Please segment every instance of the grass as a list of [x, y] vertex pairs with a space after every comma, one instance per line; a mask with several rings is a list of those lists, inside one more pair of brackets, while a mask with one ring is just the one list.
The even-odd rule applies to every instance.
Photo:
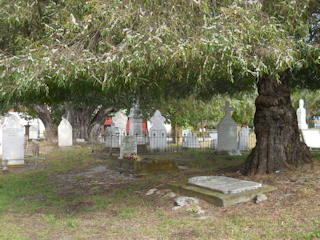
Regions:
[[193, 174], [206, 173], [211, 173], [223, 167], [233, 167], [243, 163], [245, 156], [213, 156], [211, 152], [193, 152], [156, 154], [158, 158], [174, 158], [178, 163], [189, 167], [187, 171], [174, 172], [166, 174], [152, 175], [121, 184], [116, 179], [113, 186], [106, 188], [105, 183], [101, 184], [98, 179], [84, 188], [80, 183], [87, 181], [86, 176], [78, 174], [95, 165], [106, 164], [104, 160], [94, 158], [89, 148], [85, 147], [61, 152], [52, 152], [46, 157], [49, 167], [43, 170], [36, 170], [0, 175], [0, 240], [75, 239], [216, 239], [320, 239], [320, 189], [319, 185], [320, 167], [320, 153], [312, 153], [316, 160], [312, 169], [308, 167], [289, 172], [251, 179], [278, 186], [278, 190], [268, 195], [268, 200], [259, 204], [246, 203], [224, 209], [214, 206], [202, 201], [199, 203], [205, 211], [206, 219], [199, 220], [199, 215], [184, 210], [172, 211], [173, 200], [163, 198], [159, 195], [145, 196], [146, 191], [155, 187], [159, 189], [164, 188], [166, 183], [175, 180], [185, 179]]

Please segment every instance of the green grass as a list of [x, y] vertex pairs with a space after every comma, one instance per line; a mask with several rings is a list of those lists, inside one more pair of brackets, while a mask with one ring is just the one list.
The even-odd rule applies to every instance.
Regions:
[[[246, 212], [240, 214], [234, 210], [209, 207], [203, 209], [212, 217], [204, 220], [198, 220], [199, 215], [183, 211], [175, 212], [171, 210], [173, 206], [173, 200], [163, 199], [159, 196], [145, 196], [145, 192], [151, 188], [160, 186], [164, 188], [166, 183], [176, 179], [179, 180], [189, 177], [182, 172], [172, 172], [167, 174], [151, 175], [130, 183], [109, 189], [99, 188], [99, 184], [93, 184], [89, 186], [95, 190], [84, 192], [76, 185], [69, 195], [64, 196], [58, 193], [54, 180], [59, 174], [64, 174], [74, 170], [79, 171], [83, 168], [104, 163], [103, 161], [94, 159], [87, 147], [63, 152], [55, 151], [46, 156], [50, 167], [46, 169], [5, 175], [0, 175], [0, 240], [29, 240], [72, 239], [234, 239], [320, 239], [319, 218], [314, 216], [297, 222], [300, 213], [294, 213], [287, 209], [268, 210], [256, 215], [247, 216]], [[174, 158], [179, 163], [201, 172], [212, 171], [219, 168], [236, 166], [245, 160], [246, 156], [215, 156], [210, 152], [198, 152], [190, 151], [181, 153], [170, 153], [155, 155], [161, 158]], [[299, 173], [303, 179], [301, 183], [306, 184], [311, 193], [317, 194], [318, 186], [312, 177], [304, 178], [304, 173]], [[310, 208], [317, 212], [318, 203], [311, 203]], [[75, 177], [75, 181], [84, 181], [84, 176]], [[316, 159], [320, 159], [320, 153], [312, 153]], [[259, 209], [259, 205], [252, 205], [253, 208]], [[301, 203], [294, 207], [299, 208]], [[246, 205], [239, 205], [240, 208]], [[294, 201], [302, 200], [298, 198]], [[260, 208], [264, 208], [263, 203]]]

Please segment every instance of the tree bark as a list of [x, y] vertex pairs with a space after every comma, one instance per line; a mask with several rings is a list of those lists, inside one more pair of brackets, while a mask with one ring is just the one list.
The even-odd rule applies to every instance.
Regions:
[[107, 116], [114, 108], [106, 108], [100, 107], [102, 108], [86, 107], [69, 107], [66, 113], [66, 117], [69, 121], [72, 126], [73, 130], [73, 139], [82, 138], [88, 141], [92, 141], [97, 136], [96, 132], [97, 133], [99, 129], [103, 124]]
[[311, 161], [312, 156], [306, 145], [300, 141], [300, 137], [297, 120], [296, 112], [291, 103], [289, 83], [290, 73], [287, 71], [282, 74], [278, 83], [276, 79], [269, 78], [271, 76], [263, 76], [258, 83], [258, 96], [255, 103], [256, 109], [254, 120], [255, 131], [257, 142], [256, 146], [247, 158], [245, 164], [244, 173], [248, 175], [271, 173], [289, 166], [294, 166]]
[[57, 126], [54, 124], [50, 115], [50, 110], [49, 112], [48, 106], [44, 105], [36, 105], [32, 104], [31, 107], [38, 115], [39, 117], [42, 121], [45, 127], [46, 133], [46, 138], [49, 142], [53, 143], [56, 138], [57, 140]]

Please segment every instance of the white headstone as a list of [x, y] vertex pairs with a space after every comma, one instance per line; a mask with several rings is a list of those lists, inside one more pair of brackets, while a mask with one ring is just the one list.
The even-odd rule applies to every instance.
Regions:
[[144, 144], [146, 143], [145, 134], [144, 136], [143, 131], [142, 122], [143, 124], [142, 114], [138, 103], [135, 106], [130, 109], [129, 119], [130, 121], [130, 126], [129, 135], [131, 136], [135, 136], [137, 139], [137, 143], [140, 144]]
[[241, 127], [241, 128], [238, 135], [239, 135], [239, 150], [249, 150], [249, 127], [247, 126], [245, 127]]
[[3, 126], [5, 119], [4, 117], [0, 117], [0, 155], [2, 155], [2, 136], [3, 134], [2, 135], [3, 131]]
[[209, 134], [211, 139], [211, 146], [209, 146], [213, 149], [216, 149], [217, 147], [218, 136], [218, 132], [217, 131], [213, 131], [213, 132]]
[[299, 108], [297, 110], [297, 115], [298, 125], [299, 129], [308, 129], [308, 126], [306, 122], [306, 109], [304, 107], [304, 101], [305, 100], [301, 99], [299, 101]]
[[200, 148], [200, 144], [197, 136], [195, 133], [188, 133], [188, 134], [185, 138], [182, 144], [184, 148]]
[[31, 124], [30, 122], [29, 135], [29, 139], [37, 139], [44, 138], [44, 134], [45, 128], [43, 122], [42, 123], [41, 119], [37, 118], [38, 119], [32, 119]]
[[2, 159], [7, 161], [7, 165], [24, 165], [24, 134], [25, 130], [23, 125], [20, 122], [19, 118], [15, 115], [9, 114], [5, 119], [2, 129]]
[[136, 155], [137, 153], [137, 144], [136, 137], [134, 136], [125, 136], [123, 139], [120, 149], [120, 154], [119, 159], [123, 159], [125, 156], [129, 157], [133, 154]]
[[320, 129], [303, 129], [301, 130], [303, 138], [303, 139], [306, 145], [311, 148], [320, 148]]
[[162, 116], [160, 111], [158, 110], [156, 110], [153, 116], [150, 120], [151, 120], [152, 126], [150, 129], [150, 133], [149, 137], [150, 141], [150, 149], [154, 149], [165, 150], [167, 147], [167, 133], [165, 125], [165, 118]]
[[124, 136], [125, 135], [127, 123], [128, 118], [122, 111], [118, 111], [115, 115], [115, 116], [112, 117], [112, 121], [114, 124], [114, 126], [118, 128], [120, 132], [124, 132]]
[[59, 147], [63, 147], [72, 146], [73, 142], [72, 133], [72, 127], [70, 123], [67, 119], [63, 118], [58, 127], [58, 143]]
[[234, 121], [231, 116], [231, 113], [234, 109], [231, 107], [229, 102], [226, 102], [226, 106], [222, 109], [226, 112], [224, 117], [218, 125], [218, 140], [217, 151], [220, 152], [225, 152], [229, 154], [230, 155], [241, 155], [241, 154], [238, 148], [237, 135], [237, 125]]
[[123, 138], [123, 137], [127, 135], [127, 133], [126, 135], [128, 117], [125, 115], [123, 111], [118, 111], [112, 119], [113, 122], [115, 127], [117, 128], [116, 135], [118, 134], [119, 136], [119, 140], [120, 146]]
[[116, 125], [113, 122], [110, 128], [109, 128], [107, 133], [106, 134], [106, 139], [105, 146], [108, 147], [115, 148], [119, 148], [121, 144], [121, 139], [123, 139], [124, 135], [121, 136], [120, 133], [119, 128], [114, 126]]

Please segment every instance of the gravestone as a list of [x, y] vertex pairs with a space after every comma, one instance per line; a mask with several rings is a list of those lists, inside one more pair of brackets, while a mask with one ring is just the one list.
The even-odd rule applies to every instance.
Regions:
[[196, 134], [191, 132], [192, 133], [188, 133], [183, 142], [183, 148], [200, 148], [200, 144], [198, 138]]
[[138, 145], [142, 145], [146, 143], [145, 134], [144, 136], [142, 124], [143, 123], [142, 114], [139, 104], [137, 103], [135, 106], [130, 109], [129, 119], [130, 121], [130, 126], [129, 135], [131, 136], [135, 136], [137, 139], [137, 143]]
[[110, 128], [108, 128], [106, 135], [105, 146], [110, 148], [119, 148], [121, 144], [120, 132], [118, 127], [117, 126], [116, 128], [114, 123], [112, 123]]
[[239, 150], [247, 150], [251, 149], [249, 147], [249, 129], [247, 125], [246, 127], [242, 126], [238, 134], [239, 136]]
[[24, 164], [24, 134], [25, 130], [23, 125], [20, 123], [20, 119], [17, 116], [10, 114], [6, 117], [5, 118], [4, 123], [2, 129], [2, 158], [3, 162], [6, 161], [8, 166], [19, 166], [17, 165], [23, 166]]
[[127, 135], [126, 132], [126, 130], [128, 118], [124, 113], [123, 111], [118, 111], [112, 118], [114, 125], [117, 129], [116, 134], [120, 135], [119, 136], [119, 144], [121, 145], [123, 137]]
[[72, 146], [73, 142], [72, 133], [72, 127], [70, 123], [67, 119], [63, 118], [58, 127], [58, 143], [59, 147], [65, 147]]
[[0, 155], [2, 155], [2, 140], [3, 126], [5, 119], [5, 117], [0, 117]]
[[298, 125], [299, 129], [308, 129], [308, 126], [306, 122], [306, 109], [304, 107], [304, 101], [305, 100], [301, 99], [299, 101], [299, 108], [297, 110], [297, 115]]
[[239, 155], [241, 155], [241, 154], [238, 148], [237, 133], [237, 125], [234, 121], [231, 116], [231, 112], [234, 110], [231, 106], [230, 108], [230, 104], [227, 100], [225, 107], [222, 109], [225, 113], [225, 115], [218, 125], [218, 137], [217, 154]]
[[189, 179], [188, 180], [188, 184], [189, 184], [213, 190], [222, 193], [226, 194], [233, 193], [238, 193], [242, 192], [259, 188], [263, 185], [262, 184], [250, 181], [241, 180], [233, 178], [222, 176], [200, 176], [198, 177], [193, 177]]
[[209, 134], [211, 139], [211, 143], [210, 148], [215, 149], [217, 148], [218, 134], [218, 132], [217, 131], [213, 131], [213, 132]]
[[128, 157], [132, 155], [132, 154], [136, 155], [137, 153], [137, 144], [136, 137], [134, 136], [125, 136], [123, 139], [122, 143], [120, 147], [120, 154], [119, 159], [122, 159], [127, 156]]
[[42, 123], [41, 119], [37, 118], [38, 119], [33, 119], [30, 124], [29, 133], [29, 139], [39, 139], [44, 138], [44, 134], [45, 128], [43, 122]]
[[275, 190], [277, 188], [270, 186], [255, 182], [242, 180], [223, 176], [198, 176], [196, 177], [189, 178], [187, 184], [172, 183], [168, 185], [173, 189], [188, 196], [192, 196], [194, 197], [201, 198], [218, 206], [225, 207], [239, 203], [244, 202], [250, 201], [255, 199], [262, 194], [268, 192]]
[[160, 111], [158, 110], [156, 110], [153, 116], [150, 120], [151, 120], [152, 126], [150, 129], [150, 133], [149, 137], [150, 141], [150, 149], [155, 150], [153, 149], [165, 150], [167, 147], [167, 135], [166, 128], [164, 122], [165, 122], [165, 118], [162, 116]]
[[320, 148], [320, 129], [303, 129], [301, 130], [303, 139], [305, 143], [308, 147], [316, 149]]

